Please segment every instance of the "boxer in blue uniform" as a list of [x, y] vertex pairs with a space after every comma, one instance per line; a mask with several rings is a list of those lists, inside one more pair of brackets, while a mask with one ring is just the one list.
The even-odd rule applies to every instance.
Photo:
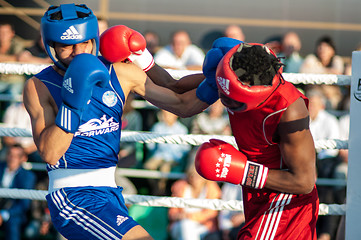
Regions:
[[[125, 100], [130, 92], [136, 92], [152, 103], [171, 111], [181, 105], [184, 113], [194, 114], [193, 106], [198, 106], [197, 113], [209, 105], [195, 98], [185, 106], [180, 96], [165, 88], [161, 88], [153, 83], [139, 66], [136, 59], [132, 62], [121, 62], [111, 63], [98, 56], [99, 42], [97, 19], [87, 5], [64, 4], [59, 6], [51, 6], [45, 13], [41, 21], [41, 31], [46, 50], [54, 63], [27, 81], [24, 90], [24, 104], [31, 118], [33, 137], [42, 158], [47, 164], [49, 179], [49, 186], [47, 198], [53, 224], [58, 231], [69, 240], [76, 239], [152, 239], [150, 235], [128, 215], [122, 194], [122, 188], [116, 185], [114, 175], [118, 157], [121, 132], [121, 119]], [[201, 73], [190, 76], [190, 82], [198, 83], [205, 78]], [[153, 66], [152, 58], [146, 58], [148, 68]], [[165, 75], [159, 75], [160, 79]]]
[[[196, 95], [196, 88], [206, 77], [202, 74], [187, 75], [178, 82], [160, 67], [155, 65], [150, 53], [146, 50], [144, 37], [139, 33], [126, 27], [114, 28], [110, 39], [105, 35], [102, 46], [99, 40], [97, 19], [87, 5], [64, 4], [59, 6], [51, 6], [45, 13], [41, 21], [41, 30], [45, 49], [54, 63], [27, 81], [24, 88], [24, 103], [31, 119], [33, 137], [42, 158], [47, 164], [49, 179], [49, 186], [47, 198], [53, 224], [60, 233], [68, 239], [153, 239], [148, 233], [129, 216], [125, 205], [121, 187], [116, 186], [114, 175], [118, 157], [121, 132], [120, 128], [124, 104], [129, 92], [135, 92], [153, 104], [184, 117], [191, 116], [206, 109], [212, 101], [208, 101], [212, 91], [218, 91], [204, 83]], [[217, 55], [217, 60], [210, 61], [214, 71], [220, 58], [236, 43], [220, 41], [224, 51]], [[188, 89], [186, 93], [178, 94], [160, 85], [167, 83], [170, 89]], [[97, 56], [100, 46], [108, 59]], [[143, 72], [151, 69], [151, 79]], [[215, 77], [212, 73], [210, 78]]]
[[[138, 236], [150, 237], [128, 214], [121, 192], [123, 188], [115, 186], [114, 175], [119, 147], [121, 119], [125, 97], [114, 70], [110, 71], [110, 64], [105, 65], [95, 56], [89, 53], [98, 53], [98, 22], [92, 11], [84, 5], [65, 4], [58, 7], [50, 7], [42, 19], [42, 33], [47, 52], [54, 62], [56, 66], [46, 68], [29, 81], [28, 86], [33, 85], [40, 88], [36, 95], [25, 90], [25, 102], [32, 118], [34, 129], [34, 136], [46, 162], [49, 176], [49, 195], [46, 196], [54, 225], [63, 236], [69, 239], [121, 239], [131, 229], [136, 227]], [[38, 97], [39, 104], [44, 107], [43, 116], [36, 116], [41, 111], [32, 109], [35, 105], [28, 98]], [[59, 113], [55, 118], [49, 114], [59, 108]], [[53, 136], [49, 130], [53, 129], [58, 126]], [[56, 126], [48, 123], [55, 120]], [[53, 142], [53, 138], [58, 138], [58, 142]], [[43, 140], [43, 135], [48, 138]], [[49, 147], [55, 148], [49, 151]], [[48, 155], [56, 153], [55, 156]]]

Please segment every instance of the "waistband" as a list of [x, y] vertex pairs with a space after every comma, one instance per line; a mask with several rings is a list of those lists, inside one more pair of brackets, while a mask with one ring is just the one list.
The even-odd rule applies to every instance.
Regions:
[[109, 167], [111, 168], [93, 169], [58, 169], [48, 172], [49, 178], [49, 183], [48, 192], [51, 193], [62, 188], [69, 187], [77, 187], [92, 186], [99, 187], [103, 186], [112, 187], [117, 187], [115, 180], [115, 175], [114, 177], [116, 167]]

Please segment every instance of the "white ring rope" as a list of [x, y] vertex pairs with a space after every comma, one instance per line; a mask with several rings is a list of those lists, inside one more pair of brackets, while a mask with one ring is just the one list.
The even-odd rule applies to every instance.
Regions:
[[[200, 145], [205, 142], [212, 138], [220, 139], [231, 144], [235, 146], [235, 140], [233, 136], [217, 135], [207, 135], [187, 134], [189, 135], [175, 134], [171, 135], [165, 134], [159, 134], [148, 132], [126, 131], [122, 131], [121, 141], [126, 142], [154, 143], [182, 144], [191, 145]], [[348, 140], [332, 139], [330, 140], [315, 140], [315, 149], [348, 149]], [[17, 137], [32, 137], [30, 130], [21, 128], [14, 128], [0, 127], [0, 137], [6, 136]]]
[[0, 74], [8, 74], [21, 75], [25, 74], [27, 75], [31, 75], [35, 74], [39, 72], [48, 66], [50, 65], [40, 64], [33, 64], [13, 63], [0, 63]]
[[[134, 205], [158, 207], [165, 207], [172, 208], [170, 207], [181, 208], [200, 208], [216, 210], [220, 210], [243, 211], [243, 201], [233, 200], [226, 201], [218, 199], [192, 199], [173, 197], [162, 197], [142, 195], [136, 195], [124, 194], [125, 203], [130, 205]], [[47, 191], [41, 190], [11, 189], [6, 188], [0, 188], [0, 198], [28, 199], [45, 201], [46, 200], [45, 196], [49, 193]], [[345, 215], [345, 204], [337, 205], [339, 204], [319, 204], [319, 215]]]
[[[351, 81], [351, 76], [345, 75], [320, 74], [310, 74], [288, 73], [283, 73], [283, 76], [286, 80], [295, 84], [317, 84], [340, 85], [350, 85]], [[25, 74], [29, 75], [36, 74], [49, 65], [30, 64], [14, 63], [0, 63], [0, 74], [16, 74], [18, 75]], [[178, 79], [189, 74], [200, 73], [200, 71], [182, 70], [176, 70], [166, 69], [174, 78]]]

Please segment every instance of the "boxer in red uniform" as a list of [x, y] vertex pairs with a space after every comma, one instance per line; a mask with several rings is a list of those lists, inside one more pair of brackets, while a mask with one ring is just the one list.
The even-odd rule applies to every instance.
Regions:
[[244, 210], [246, 221], [245, 225], [239, 233], [238, 239], [316, 239], [316, 224], [318, 213], [318, 197], [315, 185], [315, 157], [313, 141], [308, 126], [309, 118], [307, 109], [308, 101], [293, 85], [282, 78], [282, 70], [281, 65], [273, 53], [264, 46], [256, 44], [242, 44], [230, 50], [219, 63], [216, 74], [220, 97], [223, 103], [227, 108], [232, 129], [239, 151], [229, 144], [218, 140], [212, 140], [208, 143], [204, 143], [198, 150], [196, 158], [196, 166], [200, 174], [209, 180], [224, 181], [243, 185]]
[[[146, 50], [138, 52], [134, 58], [134, 50], [128, 58], [146, 71], [148, 76], [157, 84], [185, 94], [167, 94], [167, 104], [160, 105], [169, 111], [184, 117], [193, 115], [204, 109], [220, 97], [229, 114], [231, 125], [239, 151], [229, 144], [219, 140], [212, 140], [201, 145], [196, 156], [195, 163], [199, 174], [209, 180], [229, 182], [242, 185], [244, 196], [244, 208], [246, 220], [244, 228], [239, 232], [238, 239], [275, 239], [284, 240], [305, 239], [303, 240], [316, 239], [316, 224], [318, 213], [318, 197], [315, 185], [316, 178], [315, 153], [314, 143], [309, 128], [308, 100], [290, 83], [282, 78], [282, 65], [273, 52], [261, 44], [239, 43], [224, 38], [215, 41], [211, 50], [207, 54], [202, 68], [206, 79], [195, 89], [198, 83], [184, 84], [182, 80], [177, 81], [170, 77], [165, 70], [153, 63]], [[112, 46], [112, 35], [119, 34], [111, 31], [101, 37], [100, 42], [105, 41], [105, 46]], [[111, 49], [109, 59], [118, 51]], [[184, 108], [189, 102], [193, 103], [192, 108]], [[102, 55], [107, 58], [107, 53]]]

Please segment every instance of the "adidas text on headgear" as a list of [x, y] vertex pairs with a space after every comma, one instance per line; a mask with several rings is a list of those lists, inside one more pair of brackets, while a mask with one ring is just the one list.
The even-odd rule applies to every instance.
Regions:
[[71, 4], [63, 4], [59, 6], [50, 6], [41, 19], [41, 31], [44, 45], [46, 51], [55, 64], [55, 65], [64, 70], [66, 70], [66, 66], [57, 59], [54, 49], [54, 42], [70, 45], [73, 45], [84, 42], [89, 40], [93, 40], [93, 55], [98, 56], [99, 44], [98, 22], [96, 17], [91, 10], [84, 4], [79, 5]]

